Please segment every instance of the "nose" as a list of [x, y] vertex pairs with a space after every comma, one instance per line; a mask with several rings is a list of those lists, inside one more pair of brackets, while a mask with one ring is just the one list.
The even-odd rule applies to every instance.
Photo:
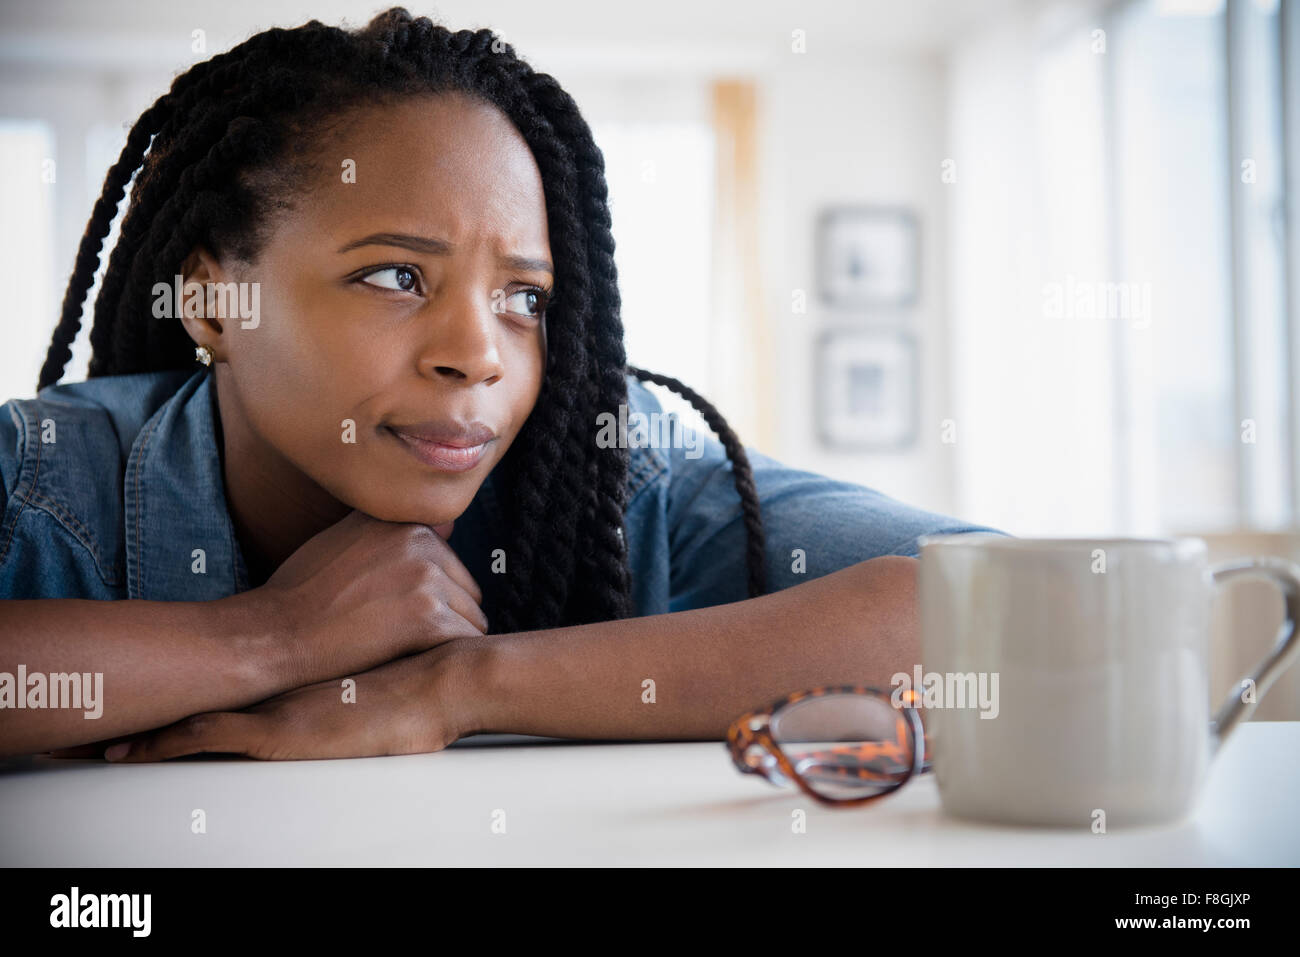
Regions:
[[430, 302], [426, 309], [430, 313], [421, 326], [426, 331], [418, 361], [419, 372], [424, 377], [467, 384], [495, 383], [504, 373], [497, 339], [501, 319], [492, 311], [490, 298], [467, 288], [461, 291], [450, 291], [444, 296]]

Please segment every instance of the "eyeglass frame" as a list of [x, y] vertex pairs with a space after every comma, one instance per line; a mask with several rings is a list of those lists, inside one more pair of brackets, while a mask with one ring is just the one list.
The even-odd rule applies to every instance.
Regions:
[[[893, 793], [903, 786], [915, 775], [931, 771], [930, 740], [915, 704], [919, 697], [915, 689], [903, 692], [905, 703], [900, 706], [893, 703], [893, 693], [869, 686], [847, 685], [830, 685], [792, 693], [763, 708], [747, 712], [734, 720], [727, 730], [727, 747], [737, 769], [746, 774], [759, 774], [770, 783], [780, 787], [782, 782], [772, 780], [767, 763], [751, 764], [745, 755], [754, 745], [760, 746], [775, 760], [783, 775], [805, 793], [821, 804], [832, 807], [856, 807]], [[781, 709], [805, 700], [832, 694], [851, 694], [884, 698], [897, 710], [904, 712], [913, 734], [912, 763], [906, 774], [895, 783], [876, 793], [851, 798], [830, 798], [816, 791], [795, 768], [770, 732], [771, 721]], [[919, 749], [915, 743], [919, 741], [923, 744]]]

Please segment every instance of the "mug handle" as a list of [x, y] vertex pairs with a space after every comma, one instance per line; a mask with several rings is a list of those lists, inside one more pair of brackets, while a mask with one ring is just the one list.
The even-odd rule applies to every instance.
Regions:
[[[1278, 632], [1273, 649], [1260, 663], [1253, 672], [1238, 682], [1211, 721], [1211, 756], [1215, 753], [1240, 722], [1250, 717], [1271, 685], [1293, 662], [1300, 650], [1300, 637], [1297, 633], [1297, 621], [1300, 616], [1300, 566], [1285, 560], [1269, 557], [1227, 561], [1207, 569], [1207, 579], [1216, 588], [1235, 578], [1262, 578], [1273, 582], [1282, 591], [1285, 603], [1284, 622]], [[1246, 701], [1242, 686], [1247, 680], [1253, 682], [1255, 690], [1252, 701]]]

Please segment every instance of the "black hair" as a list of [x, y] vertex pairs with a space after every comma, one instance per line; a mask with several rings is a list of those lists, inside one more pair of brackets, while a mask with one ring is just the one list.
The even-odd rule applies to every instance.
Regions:
[[286, 209], [306, 178], [306, 143], [352, 106], [388, 102], [417, 93], [463, 92], [497, 107], [510, 119], [531, 149], [542, 176], [554, 262], [556, 298], [547, 311], [548, 363], [537, 404], [498, 469], [512, 540], [501, 594], [493, 597], [485, 583], [485, 609], [495, 633], [624, 618], [632, 614], [624, 525], [629, 461], [627, 448], [597, 449], [594, 426], [598, 413], [627, 402], [626, 374], [673, 389], [695, 405], [724, 444], [740, 499], [747, 540], [748, 591], [751, 597], [765, 592], [764, 535], [752, 472], [743, 445], [715, 408], [678, 380], [626, 365], [603, 156], [575, 102], [551, 75], [536, 72], [488, 29], [456, 32], [394, 6], [355, 31], [313, 21], [294, 29], [270, 29], [184, 72], [135, 123], [91, 213], [37, 388], [60, 381], [104, 244], [129, 181], [140, 170], [95, 303], [90, 377], [193, 367], [195, 345], [179, 322], [155, 318], [150, 307], [154, 282], [170, 279], [196, 246], [255, 262], [272, 209]]

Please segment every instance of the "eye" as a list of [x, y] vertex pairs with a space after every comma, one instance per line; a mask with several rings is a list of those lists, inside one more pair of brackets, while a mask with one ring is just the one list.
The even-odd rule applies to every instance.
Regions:
[[549, 295], [547, 291], [536, 287], [530, 287], [516, 292], [506, 297], [501, 311], [509, 312], [537, 319], [542, 318], [549, 303]]
[[[413, 292], [418, 290], [419, 278], [415, 268], [399, 265], [378, 268], [359, 277], [359, 281], [381, 288], [397, 291]], [[371, 281], [375, 277], [384, 277], [384, 281]]]

